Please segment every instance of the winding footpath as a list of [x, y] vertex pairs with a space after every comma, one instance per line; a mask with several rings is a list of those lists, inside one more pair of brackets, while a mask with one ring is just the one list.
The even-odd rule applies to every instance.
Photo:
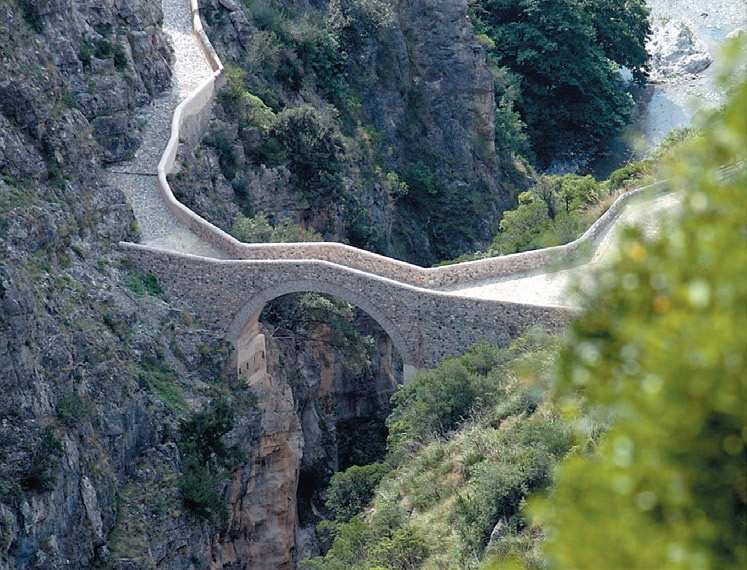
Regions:
[[125, 194], [134, 212], [139, 227], [142, 243], [158, 248], [211, 257], [224, 257], [221, 252], [193, 233], [170, 212], [158, 187], [158, 167], [171, 135], [172, 117], [178, 105], [212, 75], [212, 70], [193, 31], [192, 15], [188, 0], [162, 0], [163, 18], [163, 30], [170, 38], [174, 51], [172, 87], [168, 94], [156, 100], [142, 111], [138, 117], [144, 126], [142, 143], [131, 160], [111, 167], [107, 173], [109, 184], [120, 188]]
[[403, 358], [407, 371], [434, 365], [445, 356], [459, 354], [480, 340], [504, 344], [534, 325], [557, 331], [569, 320], [576, 305], [572, 285], [588, 286], [592, 273], [615, 256], [621, 229], [632, 222], [642, 226], [646, 232], [657, 232], [663, 219], [676, 213], [681, 199], [661, 184], [623, 194], [580, 239], [563, 246], [435, 268], [424, 268], [338, 243], [266, 244], [244, 244], [217, 228], [176, 200], [166, 178], [175, 171], [179, 144], [197, 144], [207, 126], [215, 93], [222, 85], [223, 66], [203, 30], [197, 0], [162, 0], [165, 32], [170, 36], [175, 54], [172, 91], [142, 112], [146, 126], [143, 143], [131, 161], [109, 169], [109, 182], [121, 188], [131, 204], [140, 228], [141, 244], [121, 243], [122, 247], [144, 271], [153, 272], [174, 295], [189, 300], [203, 323], [223, 332], [239, 349], [239, 371], [250, 370], [263, 349], [258, 349], [256, 323], [264, 304], [284, 294], [311, 291], [333, 295], [359, 306], [377, 320], [393, 340]]
[[569, 268], [544, 269], [526, 274], [487, 280], [472, 284], [467, 284], [445, 290], [453, 294], [479, 298], [512, 301], [529, 304], [573, 307], [577, 304], [574, 294], [576, 288], [587, 291], [593, 282], [594, 272], [613, 259], [618, 253], [619, 239], [625, 226], [636, 225], [648, 236], [656, 235], [662, 228], [664, 219], [676, 213], [681, 205], [681, 197], [675, 194], [667, 194], [659, 197], [648, 198], [627, 206], [614, 224], [610, 226], [596, 242], [586, 262]]

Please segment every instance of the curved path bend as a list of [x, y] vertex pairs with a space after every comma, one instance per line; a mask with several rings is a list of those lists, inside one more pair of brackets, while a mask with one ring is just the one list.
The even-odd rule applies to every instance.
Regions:
[[[238, 371], [250, 374], [257, 368], [257, 320], [263, 306], [274, 298], [294, 292], [312, 291], [330, 294], [355, 304], [370, 314], [387, 331], [403, 358], [407, 371], [434, 365], [445, 356], [460, 354], [480, 340], [505, 344], [533, 325], [556, 331], [571, 317], [575, 303], [569, 287], [573, 283], [587, 284], [593, 270], [613, 257], [620, 229], [629, 223], [640, 223], [649, 231], [656, 231], [663, 216], [677, 210], [679, 199], [659, 184], [622, 195], [582, 237], [568, 245], [437, 268], [424, 268], [337, 243], [271, 244], [244, 244], [217, 228], [176, 200], [166, 178], [175, 171], [178, 144], [197, 144], [207, 125], [215, 92], [222, 86], [223, 66], [202, 28], [197, 0], [162, 0], [165, 32], [171, 37], [175, 53], [172, 91], [144, 111], [144, 142], [131, 162], [110, 168], [108, 180], [126, 193], [140, 227], [141, 244], [120, 244], [143, 270], [154, 273], [173, 295], [189, 300], [203, 322], [226, 334], [238, 346]], [[252, 345], [252, 354], [241, 354], [242, 348]]]

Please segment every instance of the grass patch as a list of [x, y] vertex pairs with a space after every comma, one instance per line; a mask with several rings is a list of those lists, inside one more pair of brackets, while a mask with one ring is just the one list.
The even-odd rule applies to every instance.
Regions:
[[163, 290], [160, 285], [156, 276], [152, 273], [144, 274], [137, 272], [133, 272], [128, 279], [126, 283], [127, 287], [137, 296], [142, 297], [147, 295], [159, 297], [163, 295]]
[[159, 362], [147, 362], [141, 366], [142, 370], [141, 379], [154, 394], [171, 410], [175, 412], [184, 412], [188, 409], [182, 389], [178, 386], [178, 378], [176, 372], [164, 364]]

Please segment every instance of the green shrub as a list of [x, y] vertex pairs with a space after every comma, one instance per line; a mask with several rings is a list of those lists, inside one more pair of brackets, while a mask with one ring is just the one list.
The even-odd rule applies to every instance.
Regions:
[[418, 531], [411, 527], [405, 527], [396, 530], [391, 537], [385, 537], [373, 544], [370, 556], [374, 564], [381, 564], [372, 569], [379, 567], [394, 570], [416, 570], [427, 557], [429, 551], [425, 542]]
[[265, 135], [275, 121], [275, 113], [261, 99], [247, 90], [247, 75], [245, 71], [235, 66], [227, 65], [225, 73], [226, 85], [218, 94], [218, 98], [224, 110], [229, 117], [237, 119], [241, 129], [252, 127], [258, 127]]
[[436, 176], [428, 166], [423, 162], [419, 161], [407, 168], [403, 173], [401, 177], [408, 189], [406, 199], [410, 202], [421, 205], [426, 204], [442, 195], [444, 191]]
[[88, 41], [89, 40], [84, 40], [81, 45], [79, 49], [79, 58], [84, 67], [90, 67], [95, 50], [95, 45]]
[[[476, 555], [480, 556], [488, 543], [492, 530], [499, 521], [518, 528], [524, 524], [520, 509], [528, 493], [546, 487], [550, 481], [551, 470], [556, 460], [548, 451], [546, 442], [540, 437], [531, 438], [519, 443], [506, 440], [505, 435], [501, 444], [502, 453], [497, 461], [481, 461], [469, 469], [470, 480], [469, 489], [458, 496], [454, 513], [454, 520], [463, 543]], [[566, 446], [561, 451], [567, 451], [570, 440], [568, 430], [564, 430]]]
[[401, 179], [399, 175], [395, 172], [388, 172], [385, 177], [389, 194], [396, 199], [404, 197], [409, 193], [409, 187], [407, 183]]
[[233, 429], [236, 414], [230, 404], [224, 400], [217, 400], [203, 410], [194, 413], [180, 423], [178, 445], [184, 461], [184, 470], [179, 479], [178, 485], [185, 507], [198, 516], [205, 518], [224, 517], [226, 512], [222, 497], [216, 489], [225, 478], [226, 468], [234, 466], [244, 459], [240, 451], [236, 446], [227, 446], [223, 440], [224, 436]]
[[488, 50], [492, 50], [496, 48], [496, 43], [491, 37], [484, 33], [479, 33], [474, 36], [477, 42]]
[[95, 44], [94, 54], [96, 58], [101, 59], [108, 59], [113, 57], [113, 47], [111, 41], [105, 38], [101, 38], [96, 40]]
[[343, 189], [341, 172], [344, 152], [343, 139], [333, 119], [308, 106], [290, 108], [281, 112], [270, 130], [269, 138], [278, 144], [281, 152], [278, 156], [279, 160], [288, 162], [292, 174], [294, 187], [299, 189], [306, 198], [315, 200], [326, 199], [338, 199]]
[[541, 246], [542, 242], [541, 237], [548, 229], [550, 225], [550, 219], [546, 202], [532, 192], [525, 192], [519, 195], [519, 204], [516, 209], [504, 212], [500, 225], [500, 232], [495, 238], [490, 249], [500, 254], [506, 254], [535, 249]]
[[609, 186], [611, 190], [617, 190], [622, 188], [629, 183], [638, 179], [651, 172], [652, 161], [644, 160], [629, 163], [613, 172], [609, 178]]
[[57, 408], [57, 417], [63, 424], [69, 428], [73, 428], [80, 424], [85, 419], [89, 416], [92, 410], [91, 404], [82, 398], [76, 392], [70, 392], [62, 397], [58, 403]]
[[434, 435], [442, 436], [454, 430], [477, 409], [490, 405], [496, 393], [495, 381], [486, 375], [492, 368], [485, 369], [484, 362], [498, 362], [500, 350], [484, 345], [479, 345], [467, 353], [465, 357], [446, 359], [437, 368], [418, 374], [410, 384], [400, 387], [392, 398], [393, 409], [388, 421], [390, 450], [394, 451], [413, 442], [423, 441]]
[[42, 32], [44, 28], [44, 23], [39, 10], [39, 4], [38, 0], [19, 0], [19, 5], [24, 19], [34, 31], [38, 33]]
[[193, 463], [188, 463], [178, 481], [178, 488], [185, 506], [188, 510], [197, 516], [208, 519], [225, 519], [227, 512], [222, 495], [216, 490], [224, 479], [223, 473], [214, 473], [207, 466]]
[[146, 295], [157, 296], [163, 295], [163, 291], [156, 276], [152, 273], [144, 274], [137, 272], [132, 272], [126, 283], [127, 286], [132, 292], [141, 297]]
[[183, 411], [187, 408], [182, 389], [179, 387], [176, 372], [160, 361], [148, 361], [141, 365], [142, 371], [140, 376], [141, 380], [151, 391], [155, 393], [164, 404], [170, 409], [175, 412]]
[[115, 68], [121, 71], [127, 68], [128, 64], [128, 60], [126, 51], [124, 47], [121, 43], [116, 43], [113, 48], [113, 57]]
[[335, 513], [336, 519], [347, 522], [366, 507], [373, 497], [376, 486], [389, 470], [388, 466], [376, 463], [363, 466], [352, 466], [345, 471], [336, 473], [332, 478], [328, 487], [326, 503], [327, 507]]
[[330, 0], [327, 17], [327, 25], [339, 40], [345, 51], [353, 53], [365, 48], [367, 42], [378, 37], [380, 33], [390, 27], [395, 21], [395, 13], [391, 4], [383, 0]]
[[238, 168], [237, 159], [234, 149], [235, 141], [231, 139], [225, 131], [219, 129], [213, 131], [206, 137], [205, 142], [208, 146], [212, 147], [216, 152], [218, 156], [221, 172], [227, 180], [232, 180], [236, 177]]
[[235, 419], [235, 412], [229, 403], [224, 400], [218, 400], [202, 411], [194, 413], [187, 419], [181, 422], [179, 428], [179, 446], [182, 453], [202, 464], [225, 466], [233, 464], [237, 459], [237, 452], [236, 448], [226, 446], [222, 438], [232, 429]]
[[263, 214], [252, 217], [237, 214], [231, 229], [231, 234], [239, 240], [248, 243], [282, 243], [323, 241], [322, 236], [286, 219], [275, 226], [271, 225]]

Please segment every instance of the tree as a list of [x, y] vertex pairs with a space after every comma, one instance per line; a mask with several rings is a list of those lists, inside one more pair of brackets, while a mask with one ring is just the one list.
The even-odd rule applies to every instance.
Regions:
[[550, 219], [548, 213], [547, 203], [531, 191], [519, 194], [519, 206], [514, 210], [504, 212], [504, 216], [500, 223], [500, 231], [490, 248], [504, 254], [518, 252], [540, 247], [539, 238], [547, 228]]
[[476, 0], [472, 0], [472, 9], [478, 30], [488, 35], [496, 47], [488, 51], [497, 66], [507, 68], [521, 79], [522, 97], [515, 101], [527, 126], [532, 143], [540, 158], [546, 158], [554, 151], [567, 146], [568, 141], [592, 144], [615, 135], [627, 122], [633, 107], [632, 97], [624, 90], [618, 71], [620, 65], [629, 66], [640, 80], [645, 76], [647, 61], [645, 45], [650, 29], [644, 0]]
[[333, 120], [310, 106], [304, 106], [295, 108], [289, 108], [280, 113], [270, 130], [269, 139], [275, 140], [281, 149], [280, 161], [287, 160], [294, 179], [294, 186], [300, 189], [304, 196], [314, 199], [333, 199], [338, 197], [342, 191], [342, 162], [344, 150], [342, 137]]
[[[588, 570], [714, 569], [727, 570], [747, 567], [747, 405], [747, 198], [747, 171], [743, 167], [720, 177], [720, 165], [744, 163], [747, 152], [747, 52], [741, 48], [741, 63], [731, 72], [742, 81], [732, 88], [731, 101], [711, 120], [704, 134], [690, 143], [672, 169], [673, 185], [687, 190], [682, 216], [656, 238], [647, 238], [637, 231], [630, 231], [622, 243], [620, 260], [598, 277], [596, 291], [587, 299], [585, 312], [573, 326], [560, 358], [557, 400], [571, 415], [592, 412], [605, 414], [613, 423], [597, 445], [579, 430], [579, 450], [559, 468], [555, 488], [547, 499], [535, 502], [532, 511], [546, 533], [546, 552], [554, 568]], [[740, 53], [734, 44], [731, 53]]]
[[643, 82], [648, 75], [649, 67], [649, 58], [646, 48], [646, 44], [651, 32], [649, 19], [650, 11], [644, 0], [592, 0], [587, 2], [587, 8], [591, 14], [598, 41], [605, 53], [606, 57], [620, 65], [626, 66], [633, 74], [637, 81]]
[[336, 473], [332, 478], [327, 493], [326, 505], [334, 512], [337, 519], [343, 521], [348, 521], [366, 507], [373, 497], [377, 485], [389, 470], [388, 466], [378, 463], [374, 463], [364, 466], [352, 466], [345, 471]]

